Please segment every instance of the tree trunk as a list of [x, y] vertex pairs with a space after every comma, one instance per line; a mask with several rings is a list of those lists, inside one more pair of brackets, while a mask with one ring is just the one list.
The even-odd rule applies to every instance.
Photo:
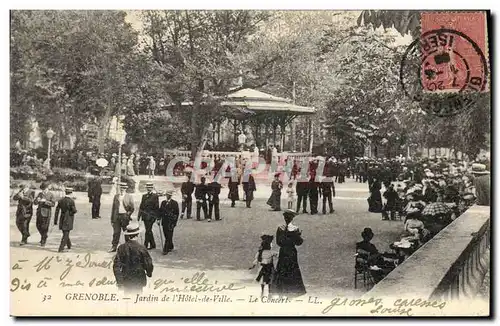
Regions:
[[111, 108], [109, 105], [106, 109], [104, 117], [101, 120], [98, 131], [98, 152], [99, 154], [104, 153], [104, 149], [105, 141], [107, 137], [108, 126], [110, 122], [111, 114]]

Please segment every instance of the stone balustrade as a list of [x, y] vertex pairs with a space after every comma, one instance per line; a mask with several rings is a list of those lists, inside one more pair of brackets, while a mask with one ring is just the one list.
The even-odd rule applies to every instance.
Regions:
[[[251, 158], [252, 152], [247, 151], [243, 152], [236, 152], [216, 151], [212, 151], [206, 150], [202, 152], [203, 157], [211, 158], [215, 158], [216, 156], [233, 157], [237, 157], [241, 155], [243, 156], [250, 156]], [[287, 158], [291, 158], [299, 160], [311, 157], [311, 152], [283, 152], [278, 154], [280, 161], [283, 161]], [[175, 155], [179, 157], [185, 157], [189, 158], [191, 155], [191, 151], [177, 150], [164, 150], [165, 154]]]
[[490, 256], [490, 206], [475, 206], [468, 209], [465, 213], [455, 220], [413, 254], [363, 296], [367, 298], [372, 297], [395, 296], [402, 298], [420, 298], [426, 300], [459, 300], [473, 298], [478, 292], [489, 268]]

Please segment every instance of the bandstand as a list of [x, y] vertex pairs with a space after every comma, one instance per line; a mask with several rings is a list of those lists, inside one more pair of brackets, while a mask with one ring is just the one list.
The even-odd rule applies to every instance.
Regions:
[[[296, 151], [291, 144], [287, 144], [287, 136], [289, 141], [294, 131], [291, 126], [294, 119], [300, 116], [309, 116], [317, 112], [315, 108], [296, 105], [291, 100], [271, 95], [254, 89], [245, 88], [230, 93], [220, 104], [221, 114], [220, 119], [213, 121], [213, 131], [210, 136], [209, 142], [212, 148], [217, 149], [218, 145], [230, 143], [236, 151], [204, 150], [204, 156], [220, 155], [231, 156], [241, 155], [242, 149], [238, 147], [238, 143], [247, 149], [255, 145], [262, 151], [273, 145], [279, 149], [281, 158], [292, 156], [299, 158], [311, 155], [309, 151]], [[171, 150], [167, 149], [164, 153], [190, 157], [190, 151]], [[183, 102], [180, 107], [189, 106], [193, 103]], [[245, 137], [240, 137], [242, 132]]]

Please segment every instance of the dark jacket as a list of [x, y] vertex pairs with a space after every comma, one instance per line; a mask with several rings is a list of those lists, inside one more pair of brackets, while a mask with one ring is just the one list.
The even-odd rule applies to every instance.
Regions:
[[88, 196], [91, 201], [94, 197], [100, 197], [102, 194], [102, 181], [99, 179], [93, 179], [88, 182]]
[[214, 201], [219, 200], [219, 197], [221, 189], [221, 184], [215, 181], [214, 181], [209, 184], [208, 183], [208, 187], [210, 198], [210, 200]]
[[28, 190], [23, 196], [22, 191], [21, 191], [14, 195], [13, 199], [18, 201], [18, 204], [16, 214], [16, 218], [19, 219], [29, 218], [32, 217], [33, 213], [33, 204], [35, 193], [33, 190]]
[[[41, 191], [35, 199], [33, 204], [38, 205], [37, 210], [37, 218], [50, 218], [51, 216], [51, 208], [55, 206], [55, 198], [53, 194], [49, 191], [45, 193], [42, 192]], [[45, 202], [40, 202], [41, 199], [45, 199]]]
[[196, 184], [195, 197], [198, 200], [206, 200], [207, 198], [208, 192], [209, 190], [207, 185], [205, 184], [198, 184], [197, 186]]
[[190, 182], [192, 181], [186, 181], [188, 182], [183, 182], [181, 185], [181, 193], [183, 196], [183, 198], [188, 198], [186, 199], [191, 200], [193, 191], [194, 191], [195, 187], [194, 183]]
[[[126, 193], [125, 193], [123, 201], [125, 209], [129, 217], [131, 216], [135, 209], [133, 199], [130, 194]], [[116, 194], [113, 199], [113, 202], [111, 214], [111, 222], [115, 224], [118, 220], [119, 208], [119, 194]]]
[[[54, 225], [59, 224], [59, 229], [65, 231], [69, 231], [73, 229], [74, 220], [74, 216], [77, 211], [75, 205], [75, 203], [73, 199], [69, 197], [65, 197], [60, 199], [55, 210]], [[59, 215], [60, 212], [60, 217]]]
[[151, 277], [153, 270], [153, 263], [150, 255], [144, 246], [133, 240], [129, 240], [117, 247], [117, 253], [113, 260], [113, 270], [116, 280], [117, 285], [126, 287], [139, 288], [145, 287], [147, 283], [146, 276]]
[[[249, 175], [248, 177], [248, 181], [244, 181], [242, 182], [243, 186], [243, 190], [246, 192], [251, 191], [256, 191], [256, 186], [254, 178], [252, 175]], [[245, 177], [242, 179], [245, 180]]]
[[296, 191], [297, 195], [307, 195], [308, 193], [308, 182], [305, 182], [297, 181], [296, 187]]
[[162, 225], [164, 228], [173, 229], [177, 224], [178, 219], [179, 215], [179, 205], [177, 201], [170, 199], [170, 201], [164, 200], [161, 204], [160, 209], [160, 213], [158, 219], [161, 220]]
[[157, 194], [153, 193], [147, 193], [142, 196], [142, 198], [139, 209], [138, 218], [140, 222], [141, 218], [145, 221], [155, 221], [159, 212], [159, 198]]

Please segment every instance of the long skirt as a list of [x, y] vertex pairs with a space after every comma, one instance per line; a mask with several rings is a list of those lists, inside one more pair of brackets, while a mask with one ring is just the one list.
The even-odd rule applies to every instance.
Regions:
[[274, 210], [280, 210], [281, 208], [281, 191], [273, 191], [267, 202], [267, 205], [272, 206], [270, 207]]
[[369, 207], [369, 209], [368, 207], [369, 212], [380, 213], [382, 212], [382, 208], [383, 208], [382, 204], [382, 200], [380, 191], [374, 191], [370, 194], [372, 195], [367, 199]]
[[288, 247], [281, 247], [278, 260], [275, 278], [271, 286], [270, 292], [274, 295], [275, 294], [290, 297], [297, 297], [305, 294], [306, 292], [297, 258], [297, 252], [295, 247], [292, 248]]

